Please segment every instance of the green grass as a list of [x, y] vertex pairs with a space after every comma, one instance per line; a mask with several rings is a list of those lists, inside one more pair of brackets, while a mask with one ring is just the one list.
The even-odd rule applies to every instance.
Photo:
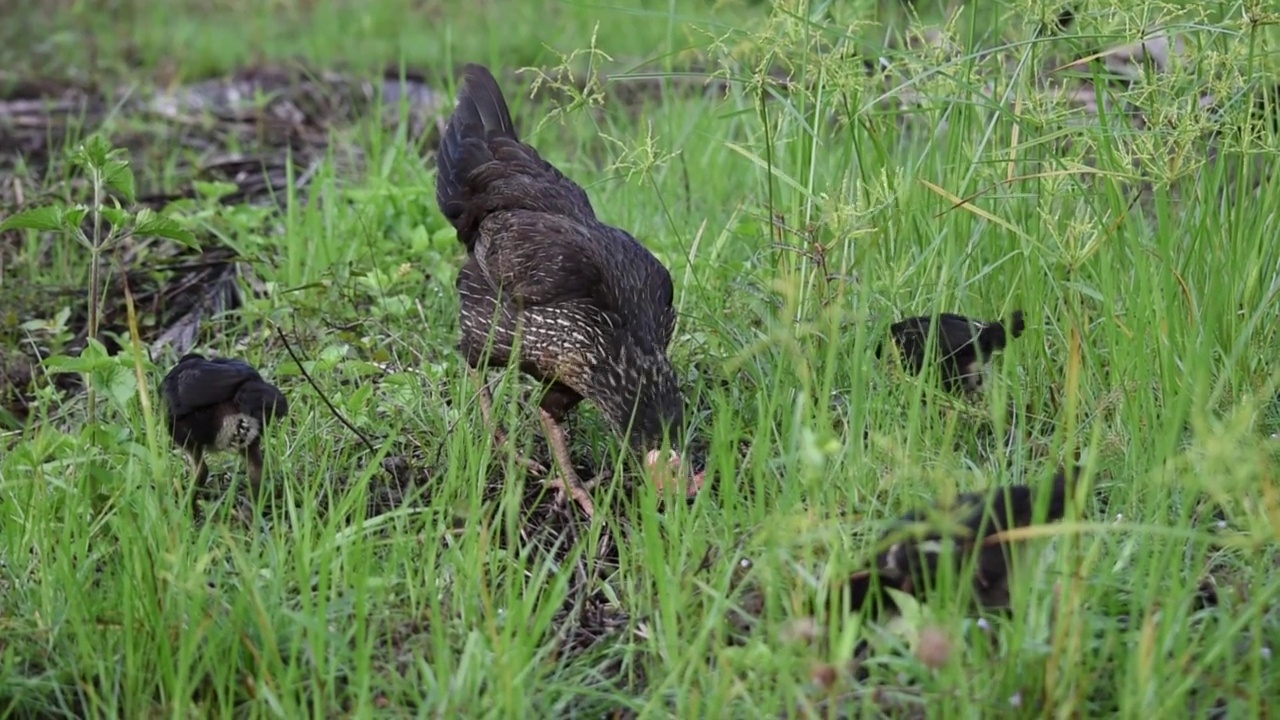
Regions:
[[[0, 713], [18, 716], [593, 716], [628, 707], [643, 717], [778, 717], [832, 696], [867, 709], [890, 695], [935, 717], [1198, 716], [1221, 700], [1229, 717], [1263, 717], [1280, 694], [1277, 527], [1280, 516], [1276, 455], [1280, 186], [1256, 170], [1276, 161], [1275, 132], [1234, 135], [1217, 160], [1206, 160], [1198, 88], [1275, 68], [1275, 26], [1247, 27], [1238, 5], [1193, 6], [1175, 22], [1205, 29], [1198, 63], [1131, 93], [1151, 122], [1139, 131], [1117, 116], [1072, 125], [1030, 85], [1045, 52], [1073, 55], [1127, 40], [1172, 10], [1088, 3], [1072, 39], [1014, 44], [1035, 13], [994, 4], [956, 22], [963, 55], [950, 63], [922, 52], [907, 58], [932, 109], [908, 121], [872, 102], [885, 90], [858, 76], [857, 62], [815, 52], [812, 39], [884, 45], [888, 28], [907, 25], [899, 7], [836, 3], [811, 17], [744, 2], [371, 3], [127, 3], [108, 11], [86, 3], [53, 3], [0, 31], [10, 77], [38, 71], [138, 83], [198, 80], [257, 61], [298, 60], [371, 72], [402, 63], [435, 71], [470, 60], [507, 70], [533, 65], [672, 73], [698, 54], [736, 79], [724, 101], [693, 94], [635, 105], [569, 106], [542, 125], [555, 103], [528, 99], [532, 75], [499, 75], [528, 141], [587, 189], [601, 218], [632, 232], [672, 269], [681, 321], [671, 353], [687, 385], [691, 430], [708, 441], [710, 490], [687, 508], [613, 482], [596, 491], [597, 520], [559, 538], [527, 517], [526, 482], [506, 455], [491, 452], [456, 345], [455, 275], [463, 254], [434, 205], [434, 168], [402, 134], [371, 121], [340, 133], [366, 160], [356, 174], [326, 160], [312, 182], [321, 202], [289, 201], [281, 220], [264, 223], [247, 210], [175, 209], [203, 237], [216, 230], [272, 289], [201, 336], [200, 347], [249, 359], [290, 395], [291, 417], [269, 440], [284, 507], [246, 524], [222, 507], [209, 522], [196, 522], [187, 506], [189, 470], [161, 430], [156, 386], [172, 360], [128, 352], [104, 376], [105, 421], [87, 425], [83, 397], [39, 390], [29, 425], [6, 436], [0, 471]], [[1011, 617], [991, 620], [991, 639], [966, 620], [965, 596], [946, 593], [878, 646], [868, 682], [814, 683], [823, 667], [843, 668], [869, 624], [819, 614], [820, 642], [794, 639], [809, 602], [865, 563], [883, 521], [942, 496], [1014, 481], [1038, 482], [1077, 452], [1107, 504], [1087, 503], [1037, 543], [1041, 562], [1019, 575]], [[1002, 356], [988, 403], [964, 406], [874, 360], [872, 351], [890, 317], [950, 310], [990, 319], [1025, 308], [1030, 330]], [[4, 237], [3, 295], [30, 301], [0, 317], [16, 342], [18, 322], [49, 319], [82, 299], [42, 292], [82, 282], [87, 264], [80, 247], [33, 234]], [[378, 465], [385, 453], [409, 454], [431, 474], [404, 506], [369, 505], [388, 482]], [[574, 454], [595, 467], [624, 461], [593, 408], [584, 405], [570, 429]], [[763, 592], [763, 617], [744, 642], [731, 642], [726, 617], [743, 599], [732, 580], [744, 555]], [[513, 372], [497, 399], [516, 446], [542, 446]], [[324, 406], [270, 329], [287, 331], [323, 392], [380, 450], [372, 455]], [[762, 103], [758, 59], [788, 60], [802, 85]], [[906, 651], [924, 627], [938, 628], [954, 645], [937, 670]], [[140, 186], [169, 189], [180, 155], [135, 164]], [[1222, 608], [1193, 613], [1197, 583], [1209, 571], [1220, 581]], [[52, 195], [89, 200], [57, 173], [27, 180]], [[997, 46], [1015, 61], [1003, 70], [980, 69], [975, 50]], [[992, 445], [1013, 420], [1033, 433], [1007, 454]], [[995, 104], [974, 91], [989, 79], [1008, 101]], [[601, 611], [619, 626], [590, 645]], [[237, 461], [218, 458], [212, 474], [240, 476]], [[66, 331], [30, 330], [55, 351]]]

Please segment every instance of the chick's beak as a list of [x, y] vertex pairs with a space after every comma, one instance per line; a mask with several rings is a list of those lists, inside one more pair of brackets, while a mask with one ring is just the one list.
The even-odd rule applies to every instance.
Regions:
[[661, 494], [668, 482], [674, 481], [678, 491], [683, 485], [686, 497], [691, 497], [697, 494], [704, 482], [704, 472], [699, 472], [688, 477], [682, 465], [680, 454], [674, 450], [670, 450], [664, 463], [660, 450], [652, 450], [647, 453], [646, 464], [651, 480]]

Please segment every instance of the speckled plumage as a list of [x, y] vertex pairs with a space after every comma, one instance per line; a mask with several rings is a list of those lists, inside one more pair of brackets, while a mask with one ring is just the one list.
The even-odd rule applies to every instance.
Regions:
[[585, 398], [596, 404], [615, 432], [627, 437], [637, 450], [657, 448], [665, 430], [679, 432], [684, 409], [676, 377], [666, 353], [675, 325], [672, 279], [662, 263], [627, 232], [599, 221], [584, 190], [541, 157], [535, 149], [520, 141], [501, 91], [491, 73], [480, 65], [467, 65], [456, 108], [444, 132], [437, 157], [437, 202], [467, 249], [468, 259], [456, 282], [461, 301], [461, 353], [476, 371], [508, 364], [521, 333], [518, 367], [548, 388], [540, 404], [555, 424]]
[[[854, 611], [876, 598], [893, 610], [893, 600], [886, 594], [877, 595], [873, 576], [877, 576], [880, 589], [888, 587], [919, 596], [927, 590], [937, 575], [945, 542], [953, 545], [952, 559], [957, 563], [967, 562], [977, 550], [973, 581], [976, 601], [985, 608], [1007, 607], [1011, 566], [1007, 542], [982, 543], [987, 539], [1011, 529], [1028, 527], [1034, 523], [1038, 500], [1030, 485], [1010, 485], [985, 492], [961, 494], [950, 507], [933, 510], [933, 516], [949, 518], [956, 528], [946, 531], [932, 530], [917, 538], [898, 541], [878, 555], [873, 569], [855, 574], [846, 587], [850, 608]], [[1082, 471], [1078, 466], [1058, 468], [1049, 487], [1042, 523], [1056, 522], [1064, 517], [1067, 499]], [[915, 511], [904, 515], [884, 536], [904, 531], [906, 526], [930, 521], [930, 513]]]
[[[1000, 321], [985, 322], [950, 313], [940, 313], [935, 327], [930, 316], [911, 317], [894, 323], [890, 328], [890, 335], [902, 353], [905, 367], [917, 375], [923, 368], [931, 330], [936, 327], [936, 349], [944, 387], [949, 390], [961, 388], [972, 393], [983, 390], [986, 366], [994, 354], [1003, 350], [1011, 337], [1018, 338], [1025, 331], [1024, 314], [1020, 309], [1012, 314], [1008, 330]], [[876, 355], [881, 356], [881, 346], [877, 346]]]
[[208, 475], [203, 456], [209, 452], [232, 451], [244, 454], [248, 463], [250, 479], [255, 493], [261, 481], [262, 465], [261, 436], [271, 422], [288, 414], [288, 403], [279, 389], [264, 380], [256, 370], [243, 361], [225, 358], [208, 359], [195, 352], [183, 356], [164, 378], [161, 387], [167, 410], [167, 429], [174, 442], [190, 455], [197, 471], [196, 484], [202, 484]]

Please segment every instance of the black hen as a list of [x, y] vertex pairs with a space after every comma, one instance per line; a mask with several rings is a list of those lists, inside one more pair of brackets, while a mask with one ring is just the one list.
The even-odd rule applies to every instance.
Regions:
[[187, 353], [162, 381], [161, 389], [167, 406], [169, 434], [176, 444], [189, 454], [196, 469], [196, 484], [204, 484], [208, 472], [204, 460], [204, 454], [221, 451], [238, 451], [246, 457], [252, 491], [256, 497], [260, 487], [263, 465], [261, 436], [271, 422], [288, 414], [288, 404], [280, 390], [264, 380], [255, 369], [243, 361], [225, 358], [208, 359], [197, 353]]
[[[627, 232], [599, 221], [584, 190], [519, 139], [500, 87], [485, 66], [466, 65], [455, 109], [444, 131], [437, 156], [437, 203], [467, 249], [468, 260], [456, 279], [461, 301], [461, 351], [473, 373], [508, 365], [521, 334], [517, 360], [520, 370], [542, 383], [541, 416], [547, 439], [564, 479], [549, 484], [573, 495], [588, 515], [594, 510], [590, 499], [573, 469], [560, 421], [584, 398], [596, 403], [613, 430], [638, 450], [646, 451], [649, 466], [657, 464], [664, 432], [680, 433], [684, 404], [667, 351], [675, 324], [672, 279], [663, 264]], [[487, 423], [492, 423], [491, 398], [481, 378], [481, 406]], [[678, 466], [679, 456], [673, 452], [669, 462]]]
[[[1020, 309], [1012, 314], [1008, 330], [1000, 321], [984, 322], [951, 313], [939, 313], [936, 326], [936, 349], [944, 387], [950, 391], [962, 387], [971, 393], [983, 390], [986, 365], [995, 353], [1003, 350], [1011, 337], [1017, 339], [1025, 331], [1024, 314]], [[907, 369], [918, 375], [924, 366], [931, 330], [935, 327], [930, 316], [919, 316], [905, 319], [890, 325], [890, 334], [901, 352]], [[876, 358], [882, 355], [882, 345], [877, 345]]]
[[[1011, 529], [1029, 527], [1035, 522], [1039, 500], [1028, 485], [1012, 485], [980, 493], [960, 494], [952, 507], [935, 509], [932, 513], [913, 512], [906, 515], [884, 537], [901, 534], [928, 521], [930, 515], [947, 517], [953, 527], [943, 532], [931, 528], [921, 536], [897, 542], [878, 555], [873, 568], [854, 574], [846, 586], [846, 597], [850, 609], [856, 612], [869, 602], [878, 601], [889, 610], [895, 609], [893, 601], [883, 589], [889, 587], [918, 597], [928, 592], [944, 555], [944, 542], [952, 545], [950, 556], [956, 564], [965, 562], [977, 552], [973, 578], [974, 597], [983, 608], [1000, 608], [1008, 606], [1011, 563], [1009, 543], [997, 536]], [[1044, 523], [1055, 522], [1064, 517], [1067, 499], [1082, 471], [1078, 466], [1059, 468], [1054, 476], [1044, 503]]]

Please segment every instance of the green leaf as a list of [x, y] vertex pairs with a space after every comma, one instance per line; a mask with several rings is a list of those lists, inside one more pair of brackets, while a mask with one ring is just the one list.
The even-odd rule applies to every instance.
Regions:
[[15, 229], [22, 229], [54, 231], [63, 229], [62, 220], [64, 216], [62, 208], [56, 205], [28, 209], [11, 215], [0, 224], [0, 231]]
[[21, 329], [28, 331], [65, 332], [67, 321], [69, 320], [71, 311], [70, 307], [63, 307], [51, 320], [39, 319], [35, 319], [24, 322], [20, 325]]
[[369, 377], [382, 375], [384, 371], [379, 366], [369, 362], [361, 360], [352, 360], [344, 365], [344, 370], [360, 377]]
[[101, 207], [100, 212], [105, 220], [110, 223], [113, 229], [118, 229], [123, 227], [128, 223], [130, 215], [127, 211], [122, 208], [116, 207]]
[[350, 350], [350, 345], [340, 343], [327, 346], [320, 352], [318, 358], [321, 362], [328, 363], [336, 363], [346, 358]]
[[899, 609], [899, 615], [892, 620], [887, 628], [891, 634], [904, 638], [913, 637], [918, 633], [924, 618], [922, 609], [918, 601], [910, 594], [891, 588], [885, 587], [884, 591], [894, 602]]
[[85, 169], [101, 168], [101, 164], [96, 161], [105, 157], [105, 152], [101, 146], [102, 140], [100, 136], [92, 135], [78, 145], [70, 153], [70, 160], [73, 164]]
[[78, 373], [91, 371], [97, 364], [97, 359], [74, 357], [63, 355], [56, 355], [44, 359], [42, 363], [47, 370], [59, 373]]
[[85, 347], [82, 351], [80, 357], [100, 362], [103, 361], [111, 361], [111, 357], [103, 343], [95, 338], [89, 338], [86, 343]]
[[71, 306], [64, 306], [55, 316], [52, 325], [60, 330], [66, 329], [68, 321], [71, 315]]
[[452, 248], [454, 244], [458, 241], [456, 228], [448, 226], [433, 233], [431, 238], [434, 248], [442, 250]]
[[107, 185], [125, 196], [126, 200], [131, 203], [135, 201], [135, 183], [134, 176], [127, 160], [113, 159], [107, 161], [103, 173], [104, 181]]
[[238, 186], [233, 183], [218, 181], [211, 182], [197, 180], [192, 183], [193, 188], [198, 195], [210, 200], [218, 200], [227, 195], [238, 190]]
[[349, 395], [346, 403], [349, 410], [354, 413], [362, 411], [367, 407], [369, 402], [372, 397], [373, 387], [371, 383], [360, 387]]
[[137, 379], [135, 374], [122, 365], [116, 365], [112, 367], [104, 367], [101, 374], [95, 374], [99, 382], [99, 386], [111, 399], [118, 407], [127, 409], [129, 402], [135, 394], [137, 389]]
[[377, 304], [380, 306], [381, 310], [389, 315], [400, 316], [406, 315], [415, 307], [412, 299], [405, 295], [400, 294], [398, 295], [382, 297]]
[[134, 231], [136, 235], [155, 237], [170, 240], [194, 247], [198, 245], [195, 237], [177, 222], [148, 208], [144, 208], [137, 214]]
[[88, 207], [82, 204], [78, 204], [72, 207], [64, 208], [62, 216], [62, 221], [65, 227], [79, 229], [88, 213]]
[[78, 146], [71, 154], [71, 162], [88, 170], [100, 170], [104, 167], [109, 155], [111, 148], [108, 142], [100, 135], [96, 134], [91, 136]]

